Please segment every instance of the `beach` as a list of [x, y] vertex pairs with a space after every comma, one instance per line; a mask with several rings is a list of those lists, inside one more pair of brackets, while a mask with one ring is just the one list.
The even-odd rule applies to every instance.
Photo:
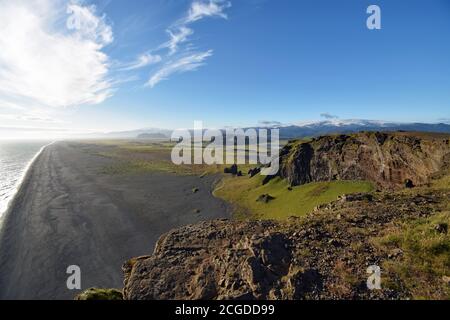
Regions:
[[91, 144], [72, 142], [59, 142], [46, 147], [32, 164], [19, 190], [5, 215], [0, 235], [0, 299], [73, 299], [80, 290], [69, 290], [65, 284], [69, 276], [66, 272], [68, 266], [77, 265], [81, 270], [81, 290], [94, 287], [121, 288], [123, 279], [121, 267], [126, 260], [132, 257], [151, 254], [158, 238], [164, 233], [176, 227], [200, 221], [230, 217], [230, 208], [221, 200], [214, 197], [211, 192], [217, 176], [180, 175], [158, 172], [149, 172], [111, 175], [103, 173], [101, 169], [112, 164], [116, 160], [98, 155], [95, 150], [102, 147]]

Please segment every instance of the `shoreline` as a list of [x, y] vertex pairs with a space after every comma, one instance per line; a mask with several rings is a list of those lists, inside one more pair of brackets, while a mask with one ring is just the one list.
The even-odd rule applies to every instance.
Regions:
[[3, 212], [0, 212], [0, 234], [1, 234], [3, 222], [6, 218], [9, 212], [11, 207], [13, 207], [15, 200], [20, 192], [21, 189], [29, 173], [37, 159], [47, 147], [57, 142], [58, 141], [53, 141], [43, 146], [42, 146], [27, 164], [23, 172], [18, 180], [18, 183], [14, 187], [13, 193], [11, 198], [7, 201], [5, 209]]
[[[224, 202], [211, 194], [216, 177], [212, 175], [206, 177], [173, 175], [155, 172], [117, 176], [102, 174], [101, 169], [115, 161], [94, 154], [102, 147], [94, 145], [63, 141], [44, 148], [30, 167], [4, 218], [0, 232], [0, 299], [72, 299], [81, 290], [69, 290], [66, 286], [68, 266], [75, 265], [80, 266], [82, 277], [82, 290], [92, 287], [121, 287], [123, 279], [121, 265], [132, 257], [150, 254], [160, 236], [174, 228], [207, 220], [231, 217], [231, 208]], [[200, 190], [195, 193], [191, 192], [194, 186]]]

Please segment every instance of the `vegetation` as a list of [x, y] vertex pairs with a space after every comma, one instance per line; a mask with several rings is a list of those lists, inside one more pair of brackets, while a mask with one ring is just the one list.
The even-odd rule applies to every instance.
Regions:
[[[214, 195], [224, 199], [232, 203], [235, 207], [236, 217], [243, 218], [272, 219], [283, 219], [293, 216], [302, 216], [309, 212], [313, 211], [314, 207], [336, 200], [338, 196], [345, 194], [373, 191], [373, 187], [370, 182], [362, 181], [339, 181], [311, 183], [306, 185], [290, 187], [286, 181], [279, 178], [275, 178], [266, 185], [262, 185], [263, 176], [256, 176], [250, 179], [247, 175], [242, 177], [226, 177], [218, 188], [214, 191]], [[270, 202], [257, 201], [261, 195], [269, 195], [274, 198]]]
[[[423, 218], [412, 221], [405, 222], [385, 231], [385, 235], [374, 240], [375, 245], [381, 250], [387, 253], [396, 252], [401, 255], [401, 259], [393, 259], [385, 261], [382, 267], [388, 275], [385, 279], [390, 279], [394, 277], [399, 277], [406, 289], [412, 293], [414, 299], [450, 299], [449, 273], [450, 267], [450, 237], [447, 230], [450, 223], [450, 212], [444, 212], [432, 216], [428, 218]], [[393, 287], [392, 289], [398, 289], [393, 282], [388, 281], [385, 285]]]
[[[395, 289], [399, 282], [391, 281], [396, 278], [400, 278], [402, 285], [411, 292], [413, 299], [450, 299], [450, 237], [449, 233], [450, 221], [450, 201], [445, 201], [441, 205], [441, 210], [427, 217], [409, 221], [400, 221], [384, 231], [383, 235], [371, 240], [377, 248], [388, 255], [397, 252], [401, 255], [398, 259], [390, 259], [383, 264], [383, 268], [387, 274], [386, 279], [391, 279], [384, 284]], [[440, 172], [429, 186], [402, 191], [411, 195], [429, 192], [437, 193], [441, 192], [450, 193], [450, 170]]]
[[121, 291], [116, 289], [107, 289], [91, 288], [87, 290], [78, 295], [75, 299], [78, 300], [123, 300], [123, 296]]
[[[171, 160], [171, 150], [175, 144], [171, 142], [155, 142], [127, 140], [107, 140], [103, 141], [90, 141], [90, 144], [104, 147], [101, 152], [96, 149], [95, 155], [115, 160], [113, 164], [105, 166], [101, 171], [102, 173], [118, 175], [127, 174], [135, 174], [149, 172], [159, 172], [183, 175], [196, 175], [203, 176], [207, 174], [212, 174], [223, 173], [224, 169], [229, 165], [224, 164], [210, 165], [202, 164], [184, 165], [175, 165]], [[239, 168], [244, 171], [248, 171], [253, 165], [243, 165]], [[248, 156], [248, 147], [245, 152]], [[88, 148], [85, 152], [91, 152]]]

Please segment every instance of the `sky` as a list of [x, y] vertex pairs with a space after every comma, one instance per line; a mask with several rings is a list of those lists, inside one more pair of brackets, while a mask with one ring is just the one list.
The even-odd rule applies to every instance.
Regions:
[[[127, 130], [142, 128], [174, 128], [192, 127], [195, 120], [201, 120], [207, 127], [248, 126], [275, 121], [285, 124], [292, 124], [315, 120], [338, 119], [363, 119], [402, 122], [450, 122], [450, 2], [446, 0], [189, 0], [84, 0], [0, 0], [0, 133], [2, 137], [38, 135], [43, 136]], [[381, 11], [381, 30], [369, 30], [366, 24], [369, 5], [377, 5]]]

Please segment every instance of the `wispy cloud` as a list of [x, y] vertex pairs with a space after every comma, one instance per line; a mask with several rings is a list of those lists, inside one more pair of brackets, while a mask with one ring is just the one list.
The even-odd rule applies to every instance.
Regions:
[[[47, 107], [64, 107], [85, 104], [94, 104], [102, 102], [113, 94], [112, 81], [108, 78], [109, 66], [109, 57], [101, 50], [113, 41], [113, 32], [105, 17], [97, 14], [95, 6], [83, 6], [75, 2], [63, 0], [16, 1], [0, 0], [0, 101], [4, 104], [14, 104], [24, 106], [32, 104]], [[61, 28], [61, 21], [66, 21], [65, 28]]]
[[185, 43], [188, 39], [188, 37], [192, 35], [194, 32], [193, 30], [185, 26], [181, 26], [176, 29], [177, 30], [172, 30], [168, 29], [167, 32], [170, 36], [170, 40], [161, 46], [161, 48], [168, 48], [169, 50], [169, 54], [172, 55], [177, 52], [180, 44]]
[[102, 15], [101, 17], [96, 15], [96, 7], [92, 5], [90, 6], [83, 6], [73, 3], [67, 6], [67, 14], [70, 15], [66, 23], [67, 27], [72, 30], [76, 30], [79, 35], [86, 39], [90, 39], [96, 43], [103, 45], [110, 44], [113, 40], [113, 34], [111, 26], [105, 22], [106, 16]]
[[[191, 24], [206, 17], [217, 17], [227, 19], [227, 15], [224, 11], [232, 5], [229, 1], [219, 0], [196, 0], [191, 3], [190, 8], [183, 18], [179, 20], [166, 30], [169, 36], [169, 40], [160, 46], [157, 50], [165, 49], [169, 50], [167, 55], [165, 64], [155, 71], [150, 77], [146, 85], [152, 88], [162, 80], [167, 80], [171, 75], [196, 70], [203, 65], [205, 60], [213, 54], [212, 50], [201, 52], [190, 52], [190, 46], [191, 44], [190, 39], [194, 32]], [[177, 57], [173, 57], [177, 54]]]
[[192, 4], [185, 22], [189, 23], [194, 22], [201, 19], [205, 17], [213, 17], [215, 16], [227, 19], [227, 15], [224, 11], [228, 8], [231, 7], [231, 3], [227, 1], [213, 0], [208, 1], [194, 1]]
[[159, 55], [153, 55], [149, 53], [145, 53], [137, 57], [138, 58], [134, 61], [125, 65], [121, 70], [125, 70], [126, 71], [139, 69], [150, 65], [158, 63], [162, 61], [162, 57]]
[[262, 120], [258, 121], [258, 123], [259, 126], [268, 127], [276, 127], [283, 126], [283, 123], [278, 121], [268, 120]]
[[329, 113], [325, 112], [326, 113], [322, 113], [321, 112], [320, 117], [327, 119], [338, 119], [339, 117], [335, 115], [333, 115]]
[[153, 88], [156, 84], [164, 80], [167, 80], [171, 75], [179, 73], [183, 73], [189, 71], [193, 71], [203, 65], [205, 60], [212, 55], [212, 50], [207, 50], [209, 51], [189, 55], [173, 61], [171, 61], [166, 64], [155, 73], [151, 77], [146, 85]]

